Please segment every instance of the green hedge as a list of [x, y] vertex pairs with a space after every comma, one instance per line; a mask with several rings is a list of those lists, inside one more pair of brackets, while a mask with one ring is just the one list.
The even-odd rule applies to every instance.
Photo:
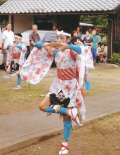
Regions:
[[115, 63], [119, 63], [120, 65], [120, 54], [118, 53], [113, 53], [111, 57], [111, 60]]
[[106, 36], [106, 33], [99, 33], [99, 36], [103, 37]]
[[0, 6], [7, 1], [5, 0], [0, 0]]
[[106, 47], [108, 44], [108, 40], [106, 39], [101, 42], [105, 44]]

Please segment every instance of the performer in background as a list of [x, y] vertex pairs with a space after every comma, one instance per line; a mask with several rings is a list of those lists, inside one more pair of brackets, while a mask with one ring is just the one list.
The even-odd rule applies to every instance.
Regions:
[[21, 79], [19, 70], [21, 69], [26, 59], [25, 56], [25, 52], [26, 54], [27, 50], [26, 46], [22, 43], [21, 44], [22, 39], [22, 35], [19, 33], [15, 35], [15, 43], [11, 45], [9, 44], [7, 47], [8, 52], [7, 55], [7, 65], [9, 66], [7, 70], [8, 73], [12, 74], [12, 76], [17, 76], [18, 78], [17, 86], [13, 89], [21, 89], [21, 85], [22, 79]]

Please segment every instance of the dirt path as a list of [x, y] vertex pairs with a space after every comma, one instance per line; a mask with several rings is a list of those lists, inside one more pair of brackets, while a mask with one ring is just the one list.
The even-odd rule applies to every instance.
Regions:
[[[118, 114], [113, 114], [109, 116], [105, 117], [89, 123], [80, 128], [75, 128], [72, 130], [71, 139], [69, 142], [69, 144], [70, 150], [69, 155], [119, 155], [120, 153], [120, 113], [116, 113]], [[60, 149], [60, 144], [63, 139], [62, 138], [62, 132], [58, 132], [50, 136], [47, 136], [40, 139], [39, 143], [30, 146], [12, 153], [7, 154], [9, 155], [58, 155], [59, 147]]]

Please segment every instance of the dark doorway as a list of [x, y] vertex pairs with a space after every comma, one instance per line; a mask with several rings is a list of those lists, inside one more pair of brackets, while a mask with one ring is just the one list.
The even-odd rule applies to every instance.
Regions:
[[38, 24], [38, 29], [41, 30], [53, 30], [53, 20], [52, 16], [45, 15], [43, 16], [35, 16], [34, 20], [35, 20], [34, 22], [37, 26]]

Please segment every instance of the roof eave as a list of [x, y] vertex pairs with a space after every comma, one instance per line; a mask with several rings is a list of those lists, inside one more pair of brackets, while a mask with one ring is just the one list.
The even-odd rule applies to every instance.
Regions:
[[108, 11], [87, 11], [81, 12], [83, 11], [77, 12], [57, 12], [43, 13], [0, 13], [0, 15], [66, 15], [64, 14], [69, 15], [70, 14], [71, 15], [78, 14], [82, 15], [87, 14], [85, 15], [99, 14], [97, 15], [103, 14], [107, 15], [108, 14], [114, 14], [119, 10], [118, 8], [116, 12], [116, 10]]
[[115, 14], [120, 11], [120, 5], [114, 10], [114, 14]]

